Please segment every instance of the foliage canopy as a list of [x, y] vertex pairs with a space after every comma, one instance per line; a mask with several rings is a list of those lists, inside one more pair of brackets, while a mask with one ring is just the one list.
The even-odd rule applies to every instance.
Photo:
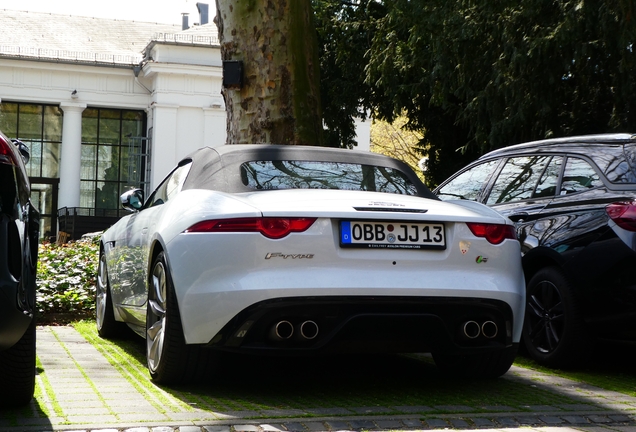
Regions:
[[428, 158], [427, 179], [430, 185], [439, 182], [470, 160], [488, 150], [530, 140], [581, 134], [636, 131], [636, 7], [633, 0], [530, 0], [523, 2], [507, 0], [488, 1], [406, 0], [313, 0], [322, 52], [323, 98], [325, 124], [345, 142], [351, 130], [347, 118], [367, 109], [376, 118], [391, 121], [403, 112], [409, 118], [406, 128], [423, 132], [423, 151]]

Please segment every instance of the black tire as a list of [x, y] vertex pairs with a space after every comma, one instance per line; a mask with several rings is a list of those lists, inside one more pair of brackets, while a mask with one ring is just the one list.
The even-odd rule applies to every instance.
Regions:
[[20, 340], [13, 346], [7, 350], [0, 352], [0, 406], [19, 406], [27, 404], [31, 401], [33, 396], [35, 383], [36, 347], [36, 331], [35, 318], [33, 318], [30, 325]]
[[469, 355], [451, 355], [440, 353], [433, 353], [433, 358], [438, 369], [446, 375], [456, 377], [476, 379], [492, 379], [497, 378], [503, 375], [509, 370], [513, 363], [519, 346], [515, 344], [502, 350], [492, 352], [468, 354]]
[[561, 270], [555, 267], [547, 267], [538, 271], [529, 281], [526, 291], [526, 310], [522, 336], [522, 340], [528, 356], [540, 364], [549, 367], [566, 367], [572, 365], [582, 351], [585, 345], [584, 332], [584, 323], [577, 302], [576, 296], [569, 282]]
[[102, 251], [100, 254], [96, 282], [95, 304], [96, 310], [96, 325], [99, 336], [106, 339], [111, 339], [123, 337], [127, 332], [126, 324], [115, 320], [114, 311], [105, 257]]
[[146, 323], [146, 348], [147, 364], [152, 380], [159, 384], [175, 384], [191, 382], [196, 378], [202, 377], [206, 369], [213, 367], [211, 352], [196, 345], [186, 345], [175, 292], [169, 268], [164, 253], [160, 252], [153, 263], [149, 281]]

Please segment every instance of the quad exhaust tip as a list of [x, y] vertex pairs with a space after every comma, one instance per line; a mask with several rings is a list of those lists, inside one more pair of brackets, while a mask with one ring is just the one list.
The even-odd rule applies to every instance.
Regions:
[[[289, 321], [285, 320], [281, 320], [274, 325], [271, 330], [270, 335], [272, 339], [280, 341], [291, 339], [295, 333], [295, 326]], [[319, 327], [317, 323], [311, 320], [307, 320], [298, 325], [297, 330], [298, 330], [296, 339], [305, 340], [313, 340], [319, 335]]]
[[319, 332], [318, 325], [313, 321], [309, 320], [304, 322], [300, 326], [300, 333], [303, 338], [309, 340], [316, 338]]
[[284, 320], [277, 323], [274, 328], [274, 332], [276, 337], [281, 340], [285, 340], [289, 339], [293, 336], [294, 332], [294, 326], [288, 321]]
[[492, 339], [496, 337], [498, 333], [498, 326], [494, 321], [488, 320], [484, 322], [480, 325], [477, 321], [470, 320], [463, 323], [462, 328], [462, 334], [465, 338], [470, 339], [475, 339], [482, 336], [488, 339]]

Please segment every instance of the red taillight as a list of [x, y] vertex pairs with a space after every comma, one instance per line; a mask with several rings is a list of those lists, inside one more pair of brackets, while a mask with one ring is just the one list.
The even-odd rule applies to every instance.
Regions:
[[0, 163], [6, 163], [17, 166], [18, 163], [15, 159], [15, 154], [12, 147], [14, 145], [5, 141], [4, 139], [0, 138]]
[[316, 218], [280, 218], [267, 217], [263, 218], [245, 218], [218, 220], [212, 220], [200, 222], [184, 231], [188, 233], [207, 232], [258, 232], [267, 237], [273, 239], [280, 239], [292, 232], [302, 232], [306, 230], [315, 222]]
[[629, 231], [636, 231], [636, 202], [633, 201], [629, 202], [618, 202], [610, 204], [606, 207], [606, 211], [609, 217], [620, 227]]
[[485, 238], [489, 242], [496, 245], [501, 243], [506, 239], [517, 239], [515, 229], [512, 225], [479, 223], [467, 223], [467, 225], [471, 231], [475, 236]]

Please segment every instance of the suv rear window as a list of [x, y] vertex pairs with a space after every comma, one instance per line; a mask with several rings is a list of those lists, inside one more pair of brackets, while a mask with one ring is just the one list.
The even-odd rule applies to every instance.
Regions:
[[303, 161], [253, 161], [241, 164], [241, 179], [244, 185], [256, 190], [297, 189], [330, 189], [371, 191], [418, 196], [417, 188], [408, 178], [406, 174], [393, 168], [337, 162]]
[[621, 183], [636, 184], [636, 144], [627, 144], [623, 146], [605, 146], [602, 152], [594, 152], [591, 156], [608, 180], [613, 183]]

